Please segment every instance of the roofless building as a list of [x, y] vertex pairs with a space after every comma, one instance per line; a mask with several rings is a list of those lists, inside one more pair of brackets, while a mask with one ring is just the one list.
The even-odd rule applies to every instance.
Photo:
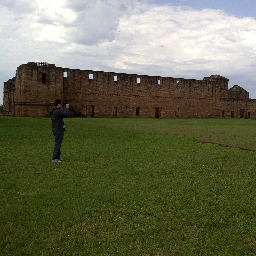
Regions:
[[4, 83], [4, 109], [3, 114], [6, 116], [20, 116], [43, 117], [48, 116], [49, 110], [53, 107], [54, 99], [59, 98], [65, 103], [69, 103], [71, 107], [72, 116], [89, 117], [105, 117], [109, 118], [113, 117], [132, 118], [256, 118], [256, 113], [255, 100], [249, 99], [249, 93], [241, 87], [236, 85], [228, 90], [228, 79], [219, 75], [213, 75], [202, 80], [189, 79], [120, 73], [63, 68], [44, 62], [28, 62], [30, 63], [20, 65], [17, 69], [15, 77]]

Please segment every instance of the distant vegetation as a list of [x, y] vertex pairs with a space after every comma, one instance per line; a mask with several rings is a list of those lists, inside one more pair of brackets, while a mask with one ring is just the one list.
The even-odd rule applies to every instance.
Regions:
[[256, 255], [255, 221], [256, 211], [255, 205], [256, 163], [255, 152], [239, 149], [199, 143], [206, 142], [243, 148], [256, 149], [256, 121], [241, 119], [101, 119], [88, 118], [64, 119], [67, 128], [62, 147], [63, 163], [52, 163], [51, 159], [54, 143], [50, 119], [20, 118], [6, 117], [0, 116], [0, 177], [1, 181], [0, 194], [1, 209], [0, 216], [0, 250], [2, 255], [233, 255]]
[[3, 105], [0, 105], [0, 114], [4, 113], [3, 112]]

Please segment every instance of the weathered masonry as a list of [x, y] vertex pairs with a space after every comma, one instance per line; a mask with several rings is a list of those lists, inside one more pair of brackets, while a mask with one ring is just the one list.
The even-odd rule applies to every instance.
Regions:
[[72, 69], [57, 67], [53, 64], [42, 62], [38, 63], [30, 62], [29, 63], [18, 66], [15, 77], [4, 83], [4, 110], [3, 114], [6, 116], [24, 116], [41, 117], [48, 116], [49, 110], [53, 107], [53, 103], [56, 98], [60, 98], [65, 103], [69, 103], [71, 107], [72, 116], [89, 117], [114, 117], [137, 118], [256, 118], [256, 101], [249, 98], [249, 93], [238, 85], [228, 89], [228, 79], [224, 77], [217, 75], [206, 77], [202, 80], [189, 79], [131, 74], [97, 71]]

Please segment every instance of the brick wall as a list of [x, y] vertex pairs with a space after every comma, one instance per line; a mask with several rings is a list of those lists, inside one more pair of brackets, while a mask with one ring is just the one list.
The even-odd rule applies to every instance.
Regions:
[[222, 118], [220, 117], [235, 118], [256, 118], [255, 101], [249, 99], [249, 93], [239, 86], [235, 86], [228, 90], [228, 79], [218, 75], [214, 75], [210, 77], [206, 77], [202, 80], [189, 79], [131, 74], [97, 71], [72, 69], [57, 67], [53, 64], [41, 63], [32, 63], [24, 64], [17, 68], [16, 77], [5, 83], [4, 88], [4, 115], [17, 116], [47, 116], [49, 111], [53, 106], [54, 99], [58, 98], [71, 105], [72, 116], [117, 117], [142, 118], [153, 118], [157, 117], [168, 118]]

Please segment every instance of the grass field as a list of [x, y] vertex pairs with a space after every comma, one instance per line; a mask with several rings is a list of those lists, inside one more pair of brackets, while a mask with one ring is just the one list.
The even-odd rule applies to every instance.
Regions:
[[[51, 119], [15, 118], [0, 116], [0, 175], [1, 179], [0, 196], [1, 231], [0, 255], [174, 255], [256, 255], [256, 152], [236, 148], [256, 149], [256, 121], [241, 119], [99, 119], [87, 118], [65, 119], [67, 129], [62, 146], [62, 157], [66, 160], [61, 163], [51, 163], [54, 138], [51, 132]], [[226, 147], [199, 143], [204, 142], [232, 146]]]

